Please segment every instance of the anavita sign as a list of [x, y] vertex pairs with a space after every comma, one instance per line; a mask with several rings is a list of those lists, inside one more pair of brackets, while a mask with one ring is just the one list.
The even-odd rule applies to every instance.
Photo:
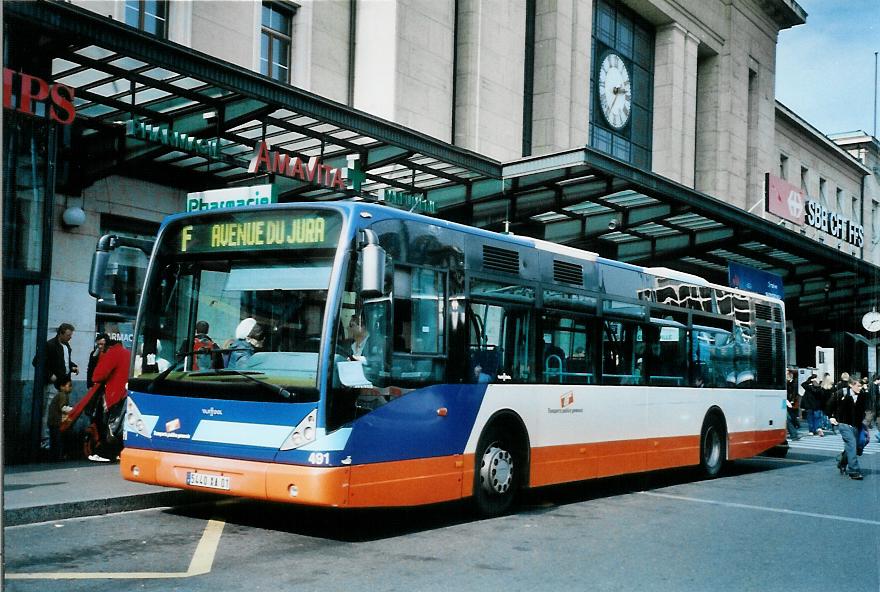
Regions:
[[249, 167], [249, 173], [255, 173], [264, 172], [277, 174], [300, 180], [311, 184], [323, 186], [332, 189], [346, 190], [345, 179], [342, 169], [323, 164], [319, 157], [312, 157], [306, 162], [300, 157], [271, 151], [265, 141], [260, 141], [257, 145]]

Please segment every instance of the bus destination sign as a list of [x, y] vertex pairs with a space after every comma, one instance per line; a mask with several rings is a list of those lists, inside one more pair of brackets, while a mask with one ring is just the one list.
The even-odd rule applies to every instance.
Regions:
[[304, 212], [293, 214], [289, 213], [268, 215], [264, 214], [247, 216], [241, 215], [211, 223], [186, 225], [179, 230], [177, 243], [179, 251], [185, 253], [199, 253], [222, 252], [241, 250], [326, 248], [335, 246], [340, 233], [341, 221], [339, 215], [328, 213]]

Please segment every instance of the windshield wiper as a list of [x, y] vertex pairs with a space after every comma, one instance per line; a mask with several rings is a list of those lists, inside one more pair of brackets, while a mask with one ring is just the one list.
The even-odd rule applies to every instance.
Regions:
[[[230, 368], [205, 370], [205, 374], [214, 375], [232, 374], [241, 376], [285, 399], [293, 399], [296, 395], [283, 387], [256, 378], [249, 373]], [[203, 349], [186, 352], [179, 354], [175, 364], [170, 366], [159, 374], [146, 386], [145, 390], [152, 393], [155, 385], [160, 382], [164, 381], [171, 372], [178, 368], [179, 364], [188, 357], [196, 354], [219, 353], [228, 353], [234, 351], [241, 351], [234, 349], [215, 349], [207, 350]]]
[[210, 375], [218, 375], [231, 374], [241, 376], [259, 385], [285, 399], [293, 399], [296, 395], [279, 385], [276, 385], [256, 378], [249, 373], [229, 368], [222, 369], [216, 369], [210, 372]]
[[180, 363], [186, 359], [186, 358], [196, 354], [211, 354], [228, 353], [235, 350], [231, 349], [212, 349], [202, 348], [202, 349], [185, 352], [178, 354], [174, 364], [169, 364], [169, 367], [157, 375], [145, 388], [149, 392], [153, 392], [153, 389], [156, 383], [164, 381], [171, 372], [177, 369]]

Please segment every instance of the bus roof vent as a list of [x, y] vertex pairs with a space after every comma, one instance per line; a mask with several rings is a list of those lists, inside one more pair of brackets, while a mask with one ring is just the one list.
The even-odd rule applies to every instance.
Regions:
[[783, 318], [781, 306], [775, 305], [773, 307], [773, 320], [776, 322], [782, 322], [782, 316]]
[[765, 304], [755, 303], [755, 314], [756, 318], [769, 321], [773, 320], [772, 315], [772, 310], [770, 306]]
[[579, 286], [583, 286], [583, 268], [581, 265], [558, 260], [553, 260], [553, 273], [554, 281], [572, 284]]
[[488, 245], [483, 245], [483, 265], [484, 269], [519, 275], [519, 253], [516, 251], [495, 247]]

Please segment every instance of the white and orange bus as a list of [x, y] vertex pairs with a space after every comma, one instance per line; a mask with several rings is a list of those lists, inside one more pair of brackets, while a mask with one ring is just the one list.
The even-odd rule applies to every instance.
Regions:
[[[279, 205], [171, 216], [162, 226], [150, 262], [136, 325], [121, 474], [132, 481], [295, 503], [346, 508], [426, 504], [471, 497], [484, 515], [505, 512], [523, 488], [697, 464], [712, 477], [727, 460], [749, 457], [785, 442], [785, 321], [782, 301], [706, 282], [698, 277], [666, 269], [644, 268], [604, 259], [595, 254], [524, 237], [498, 234], [360, 201]], [[115, 242], [105, 236], [96, 254], [93, 272], [100, 281]], [[196, 348], [193, 340], [198, 321], [207, 322], [212, 351]]]

